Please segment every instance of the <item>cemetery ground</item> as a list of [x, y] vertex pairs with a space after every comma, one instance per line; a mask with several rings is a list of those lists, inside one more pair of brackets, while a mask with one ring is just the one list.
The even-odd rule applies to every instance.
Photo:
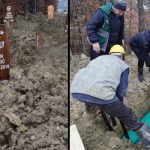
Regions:
[[[0, 82], [0, 149], [3, 150], [49, 150], [63, 150], [67, 149], [68, 141], [68, 70], [68, 51], [67, 32], [65, 32], [64, 25], [65, 15], [56, 15], [54, 20], [48, 22], [47, 16], [40, 13], [29, 15], [26, 19], [22, 16], [17, 16], [16, 21], [11, 26], [8, 37], [9, 37], [10, 49], [10, 79], [1, 81]], [[36, 34], [39, 30], [42, 39], [39, 43], [40, 47], [38, 51], [36, 47]]]
[[[119, 138], [122, 136], [122, 132], [121, 127], [119, 122], [117, 122], [117, 126], [115, 127], [114, 128], [115, 132], [110, 132], [104, 122], [101, 116], [101, 115], [96, 116], [95, 114], [96, 110], [92, 110], [88, 113], [87, 114], [86, 109], [84, 103], [78, 101], [71, 98], [70, 103], [70, 125], [76, 124], [78, 130], [85, 148], [85, 150], [144, 150], [144, 147], [140, 144], [142, 143], [134, 144], [133, 144], [128, 140], [123, 141]], [[149, 106], [150, 96], [150, 73], [147, 68], [148, 67], [144, 66], [144, 71], [145, 81], [142, 83], [138, 81], [137, 76], [137, 60], [136, 56], [132, 53], [126, 56], [126, 61], [130, 68], [129, 79], [129, 86], [127, 92], [127, 94], [124, 100], [124, 102], [127, 106], [132, 108], [134, 112], [139, 116], [137, 117], [142, 117], [143, 115], [144, 114], [150, 110]], [[70, 62], [70, 78], [71, 82], [72, 80], [75, 75], [79, 70], [79, 69], [84, 67], [88, 64], [90, 60], [89, 57], [81, 57], [78, 55], [73, 55]]]

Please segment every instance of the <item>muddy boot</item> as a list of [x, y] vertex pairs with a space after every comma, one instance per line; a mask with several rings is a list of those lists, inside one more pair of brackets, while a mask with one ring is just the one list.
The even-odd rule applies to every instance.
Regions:
[[143, 68], [138, 68], [138, 78], [140, 82], [141, 82], [145, 81], [143, 74]]
[[145, 147], [150, 149], [150, 128], [145, 124], [137, 131], [136, 132], [136, 133], [141, 140], [143, 144]]

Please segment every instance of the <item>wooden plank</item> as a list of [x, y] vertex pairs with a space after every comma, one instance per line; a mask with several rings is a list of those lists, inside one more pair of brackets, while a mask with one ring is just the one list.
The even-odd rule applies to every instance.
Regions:
[[10, 62], [9, 47], [8, 38], [7, 36], [6, 25], [2, 24], [0, 24], [0, 80], [8, 80], [10, 75], [9, 76]]
[[70, 150], [85, 150], [85, 149], [80, 136], [77, 128], [76, 125], [72, 125], [71, 127], [70, 125]]

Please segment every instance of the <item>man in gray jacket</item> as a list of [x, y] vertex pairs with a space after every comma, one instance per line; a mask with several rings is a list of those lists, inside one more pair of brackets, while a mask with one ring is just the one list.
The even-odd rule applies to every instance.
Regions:
[[139, 137], [142, 141], [145, 147], [150, 148], [150, 128], [145, 124], [141, 123], [137, 117], [132, 110], [132, 109], [123, 104], [123, 97], [124, 97], [127, 90], [128, 84], [128, 80], [129, 68], [127, 64], [123, 61], [125, 53], [124, 49], [122, 46], [118, 45], [114, 45], [110, 50], [110, 55], [106, 55], [100, 56], [97, 58], [91, 61], [86, 67], [82, 69], [76, 74], [71, 86], [71, 93], [73, 97], [74, 98], [87, 104], [93, 106], [98, 107], [103, 111], [107, 113], [112, 117], [116, 117], [122, 122], [130, 129], [136, 132]]

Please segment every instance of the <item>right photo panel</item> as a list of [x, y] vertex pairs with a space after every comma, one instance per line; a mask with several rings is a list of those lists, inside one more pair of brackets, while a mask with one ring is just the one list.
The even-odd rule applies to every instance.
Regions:
[[126, 149], [139, 150], [150, 149], [150, 1], [148, 0], [70, 0], [70, 59], [70, 124], [70, 150], [128, 150]]

